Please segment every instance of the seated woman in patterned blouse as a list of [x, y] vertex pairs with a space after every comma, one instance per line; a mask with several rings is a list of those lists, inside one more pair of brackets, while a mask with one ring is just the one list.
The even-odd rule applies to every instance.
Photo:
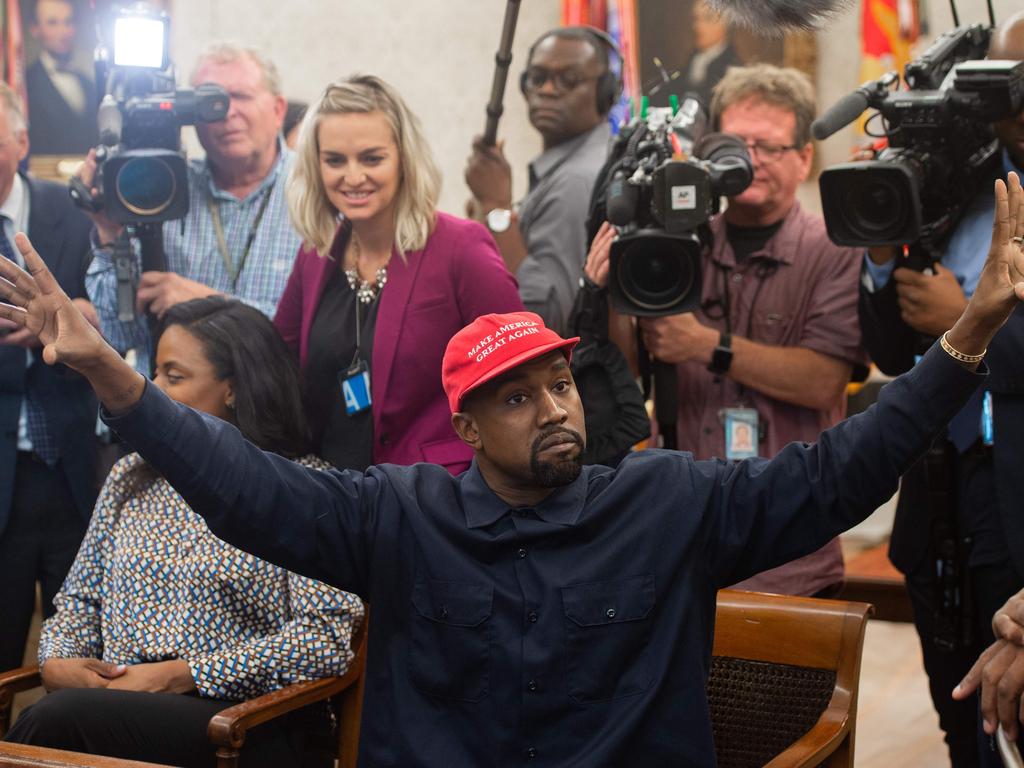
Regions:
[[[116, 464], [104, 485], [82, 547], [55, 602], [57, 612], [42, 628], [39, 656], [47, 696], [24, 712], [6, 738], [11, 741], [182, 766], [215, 765], [214, 752], [206, 738], [206, 725], [213, 714], [235, 701], [254, 697], [299, 681], [343, 674], [351, 658], [350, 640], [364, 613], [358, 598], [267, 563], [219, 541], [169, 484], [133, 453]], [[232, 423], [253, 443], [314, 468], [328, 466], [317, 458], [305, 457], [308, 433], [300, 399], [297, 369], [286, 347], [262, 313], [237, 301], [212, 296], [177, 305], [167, 312], [158, 346], [155, 384], [177, 401]], [[242, 766], [329, 765], [329, 713], [322, 707], [303, 710], [291, 718], [253, 730], [242, 753]]]

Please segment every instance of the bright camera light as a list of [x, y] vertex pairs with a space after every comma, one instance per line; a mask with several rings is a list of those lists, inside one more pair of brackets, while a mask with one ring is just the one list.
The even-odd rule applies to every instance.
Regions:
[[115, 66], [138, 67], [154, 69], [161, 69], [165, 66], [164, 55], [165, 29], [163, 20], [138, 17], [117, 18], [114, 23], [114, 62]]

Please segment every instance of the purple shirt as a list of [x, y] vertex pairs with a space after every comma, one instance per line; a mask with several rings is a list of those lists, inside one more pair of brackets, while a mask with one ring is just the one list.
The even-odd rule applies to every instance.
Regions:
[[[802, 347], [853, 363], [864, 362], [857, 311], [861, 252], [833, 245], [827, 236], [823, 220], [795, 203], [778, 231], [765, 246], [738, 265], [727, 238], [724, 218], [720, 215], [710, 222], [715, 244], [703, 261], [703, 308], [695, 313], [700, 322], [720, 330], [726, 329], [723, 307], [727, 285], [732, 333], [765, 345]], [[817, 410], [780, 401], [742, 385], [727, 376], [715, 376], [701, 363], [691, 362], [679, 365], [680, 405], [678, 424], [679, 449], [690, 451], [699, 459], [725, 456], [725, 432], [720, 410], [739, 406], [757, 409], [764, 431], [758, 455], [772, 458], [789, 442], [815, 442], [822, 431], [835, 424], [845, 416], [845, 396], [839, 396], [827, 410]], [[789, 594], [812, 594], [843, 578], [843, 561], [837, 539], [819, 551], [743, 582], [741, 588]], [[723, 303], [708, 306], [715, 299]]]

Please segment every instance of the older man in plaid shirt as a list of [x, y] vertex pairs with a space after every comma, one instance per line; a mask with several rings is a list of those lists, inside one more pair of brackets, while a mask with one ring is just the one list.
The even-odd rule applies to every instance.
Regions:
[[[118, 351], [136, 350], [136, 368], [148, 376], [152, 349], [144, 311], [160, 316], [176, 303], [216, 293], [233, 295], [272, 317], [301, 242], [289, 223], [284, 188], [293, 156], [279, 136], [286, 108], [276, 67], [258, 51], [225, 43], [214, 43], [200, 57], [191, 79], [193, 85], [212, 83], [225, 88], [232, 101], [225, 121], [197, 126], [198, 137], [207, 154], [205, 159], [192, 161], [189, 170], [189, 212], [183, 220], [167, 222], [163, 228], [167, 272], [141, 271], [141, 260], [136, 258], [137, 319], [124, 323], [117, 318], [117, 282], [111, 245], [120, 233], [120, 227], [101, 214], [92, 216], [96, 225], [93, 260], [86, 278], [87, 292], [97, 311], [105, 337]], [[83, 181], [91, 185], [97, 166], [91, 154], [81, 173]]]

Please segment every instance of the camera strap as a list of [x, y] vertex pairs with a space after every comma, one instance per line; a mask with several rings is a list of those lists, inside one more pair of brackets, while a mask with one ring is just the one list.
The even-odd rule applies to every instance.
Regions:
[[225, 236], [218, 205], [211, 192], [207, 190], [207, 205], [213, 225], [219, 250], [227, 273], [231, 282], [232, 292], [236, 289], [238, 280], [244, 267], [254, 242], [262, 219], [264, 215], [277, 180], [264, 190], [263, 197], [256, 215], [250, 227], [245, 246], [240, 258], [237, 269], [233, 267]]

